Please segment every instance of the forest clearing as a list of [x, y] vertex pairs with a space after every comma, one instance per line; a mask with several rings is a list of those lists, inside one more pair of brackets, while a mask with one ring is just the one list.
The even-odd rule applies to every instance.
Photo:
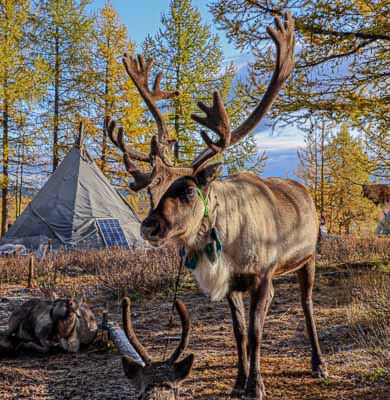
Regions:
[[[272, 399], [346, 399], [385, 400], [390, 399], [389, 353], [374, 357], [367, 348], [354, 339], [356, 333], [351, 319], [353, 286], [372, 280], [374, 284], [381, 282], [384, 291], [389, 285], [389, 273], [368, 271], [357, 268], [342, 270], [331, 268], [319, 268], [314, 298], [319, 333], [323, 346], [323, 351], [329, 367], [330, 377], [324, 381], [319, 381], [311, 377], [309, 344], [305, 333], [303, 313], [296, 290], [290, 288], [298, 285], [294, 276], [277, 279], [275, 300], [266, 322], [262, 363], [267, 390]], [[0, 370], [0, 393], [2, 400], [18, 398], [43, 400], [50, 399], [137, 399], [136, 395], [123, 374], [119, 354], [114, 350], [104, 350], [92, 347], [77, 354], [56, 354], [48, 356], [34, 356], [24, 355], [17, 359], [2, 359]], [[210, 303], [187, 278], [178, 295], [186, 304], [190, 314], [193, 328], [190, 338], [189, 350], [196, 353], [194, 369], [190, 378], [186, 381], [181, 392], [184, 399], [227, 399], [235, 377], [235, 348], [228, 308], [226, 302]], [[166, 338], [177, 334], [179, 323], [175, 322], [173, 329], [167, 330], [172, 292], [134, 302], [135, 328], [142, 341], [154, 356], [161, 357]], [[1, 297], [17, 297], [23, 286], [2, 284]], [[98, 296], [88, 300], [97, 316], [101, 315], [106, 300]], [[6, 317], [14, 301], [0, 302], [2, 327], [6, 322]], [[109, 307], [111, 317], [120, 320], [118, 301], [112, 301]], [[23, 296], [38, 295], [37, 291], [24, 291]], [[389, 307], [390, 301], [388, 291], [382, 293]], [[388, 336], [382, 338], [388, 345]]]
[[[362, 257], [356, 250], [340, 245], [336, 250], [332, 244], [327, 249], [347, 256], [345, 264], [339, 259], [327, 259], [319, 264], [314, 292], [315, 314], [324, 354], [329, 367], [330, 377], [322, 382], [312, 378], [310, 372], [310, 350], [297, 288], [298, 284], [295, 275], [278, 278], [275, 283], [276, 295], [265, 325], [262, 364], [267, 391], [272, 399], [353, 399], [386, 400], [390, 398], [388, 312], [390, 308], [389, 285], [389, 260], [385, 253], [388, 242], [383, 242], [361, 250], [375, 261], [366, 264], [355, 262]], [[179, 322], [176, 318], [170, 330], [169, 319], [177, 270], [176, 259], [171, 260], [172, 255], [157, 254], [157, 259], [166, 258], [165, 268], [160, 264], [163, 273], [159, 279], [155, 278], [152, 264], [129, 269], [125, 280], [121, 274], [125, 267], [110, 271], [111, 280], [104, 271], [111, 259], [97, 254], [95, 258], [77, 255], [59, 260], [60, 265], [53, 264], [57, 271], [56, 290], [63, 295], [85, 293], [89, 304], [99, 320], [107, 307], [111, 318], [120, 322], [120, 293], [128, 288], [127, 279], [136, 284], [129, 292], [134, 301], [133, 320], [136, 332], [144, 345], [158, 360], [162, 355], [167, 338], [171, 338], [169, 348], [173, 348], [178, 338]], [[2, 358], [0, 370], [0, 394], [2, 399], [24, 398], [29, 399], [137, 399], [136, 393], [123, 374], [119, 354], [116, 349], [97, 342], [78, 354], [22, 355], [18, 357]], [[192, 323], [188, 352], [195, 352], [195, 362], [191, 376], [183, 385], [181, 393], [184, 399], [228, 399], [235, 376], [236, 356], [229, 311], [226, 302], [211, 303], [198, 289], [190, 274], [186, 273], [181, 280], [178, 297], [186, 304]], [[40, 296], [54, 287], [54, 271], [36, 266], [36, 282], [38, 288], [26, 289], [28, 278], [28, 261], [15, 260], [15, 275], [7, 275], [4, 261], [1, 265], [0, 328], [5, 329], [8, 316], [15, 304], [30, 296]], [[100, 257], [101, 261], [100, 275], [93, 267]], [[117, 256], [117, 266], [121, 265], [126, 251]], [[370, 327], [376, 329], [377, 335], [370, 331]], [[360, 299], [355, 293], [363, 293]], [[142, 263], [146, 260], [139, 256]]]

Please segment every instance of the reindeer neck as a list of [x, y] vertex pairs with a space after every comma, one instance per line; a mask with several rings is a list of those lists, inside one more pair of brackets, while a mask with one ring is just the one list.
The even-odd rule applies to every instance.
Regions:
[[218, 203], [217, 199], [218, 197], [215, 188], [215, 183], [213, 182], [208, 189], [209, 190], [203, 192], [204, 199], [201, 199], [203, 205], [203, 209], [208, 211], [203, 213], [203, 215], [187, 240], [184, 240], [183, 244], [187, 252], [199, 251], [203, 249], [205, 245], [209, 242], [210, 232], [215, 225], [217, 221], [218, 215]]
[[65, 339], [69, 337], [73, 332], [76, 326], [77, 321], [77, 317], [75, 313], [71, 313], [66, 320], [58, 320], [56, 324], [56, 331], [58, 336]]

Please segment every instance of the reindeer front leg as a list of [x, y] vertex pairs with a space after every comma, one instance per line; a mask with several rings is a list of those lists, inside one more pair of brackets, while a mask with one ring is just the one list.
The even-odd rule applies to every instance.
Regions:
[[246, 385], [243, 400], [262, 400], [265, 395], [264, 385], [261, 378], [260, 367], [260, 348], [264, 323], [273, 295], [272, 280], [270, 276], [264, 276], [256, 287], [251, 291], [251, 299], [248, 336], [250, 353], [250, 363], [249, 376]]
[[237, 345], [238, 361], [238, 375], [231, 396], [233, 398], [240, 398], [244, 391], [249, 371], [247, 348], [248, 341], [247, 340], [247, 331], [245, 317], [245, 308], [242, 293], [240, 292], [232, 292], [227, 297], [229, 305], [231, 310], [234, 333]]
[[45, 354], [49, 352], [51, 348], [51, 346], [50, 342], [46, 340], [43, 340], [38, 343], [32, 342], [25, 342], [21, 343], [18, 347], [18, 349], [21, 349], [30, 351], [34, 351]]
[[80, 348], [80, 341], [76, 330], [75, 328], [73, 333], [67, 338], [61, 338], [59, 342], [60, 346], [63, 350], [67, 352], [74, 353], [78, 352]]

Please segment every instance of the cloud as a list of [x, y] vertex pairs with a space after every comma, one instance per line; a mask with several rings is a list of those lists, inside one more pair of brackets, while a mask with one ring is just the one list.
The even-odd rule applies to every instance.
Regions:
[[267, 134], [262, 130], [255, 136], [259, 150], [260, 151], [266, 150], [268, 153], [275, 152], [289, 151], [296, 150], [301, 147], [305, 145], [302, 133], [296, 128], [285, 128], [280, 131], [280, 133], [271, 135], [272, 134]]
[[288, 126], [277, 128], [275, 134], [266, 122], [265, 124], [256, 130], [255, 135], [256, 141], [258, 146], [259, 152], [266, 151], [268, 158], [263, 176], [274, 176], [295, 178], [295, 172], [298, 162], [297, 149], [302, 147], [305, 145], [303, 133], [295, 126]]

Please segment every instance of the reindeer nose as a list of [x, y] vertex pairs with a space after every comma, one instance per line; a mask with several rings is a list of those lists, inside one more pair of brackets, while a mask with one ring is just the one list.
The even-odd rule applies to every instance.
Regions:
[[141, 234], [144, 239], [155, 239], [159, 234], [160, 228], [160, 224], [158, 220], [154, 218], [147, 218], [142, 222], [141, 227]]

